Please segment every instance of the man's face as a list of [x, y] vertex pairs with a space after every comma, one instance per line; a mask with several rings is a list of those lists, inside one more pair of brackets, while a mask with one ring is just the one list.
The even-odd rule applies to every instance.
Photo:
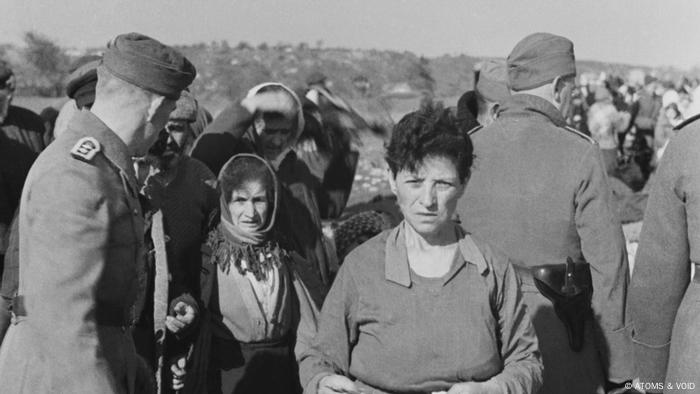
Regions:
[[557, 93], [555, 98], [557, 106], [560, 111], [565, 118], [570, 114], [572, 105], [572, 100], [573, 94], [575, 87], [575, 81], [574, 77], [565, 77], [560, 80]]
[[255, 128], [258, 135], [258, 141], [259, 147], [263, 155], [267, 160], [274, 161], [281, 155], [293, 144], [295, 123], [278, 115], [271, 116], [263, 115], [257, 117], [255, 121]]
[[137, 156], [142, 156], [146, 154], [152, 145], [154, 145], [160, 137], [160, 133], [164, 128], [168, 120], [170, 113], [176, 108], [176, 101], [171, 99], [164, 98], [149, 120], [146, 123], [144, 127], [143, 142], [143, 146], [138, 146], [143, 151], [135, 152]]

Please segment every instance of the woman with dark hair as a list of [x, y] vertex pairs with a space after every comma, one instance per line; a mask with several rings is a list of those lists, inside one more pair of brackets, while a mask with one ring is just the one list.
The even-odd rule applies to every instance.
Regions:
[[[286, 249], [276, 224], [278, 212], [279, 186], [273, 169], [260, 157], [250, 154], [239, 154], [230, 159], [223, 167], [219, 176], [220, 202], [220, 215], [216, 216], [203, 249], [203, 259], [201, 301], [204, 311], [185, 381], [185, 393], [296, 393], [300, 391], [295, 356], [304, 350], [316, 331], [316, 308], [306, 288], [298, 276], [295, 267], [303, 262], [299, 255]], [[182, 384], [181, 379], [176, 378], [175, 389]]]
[[346, 258], [326, 299], [319, 320], [319, 332], [300, 363], [301, 381], [306, 393], [427, 393], [436, 392], [459, 393], [536, 393], [542, 382], [542, 366], [535, 334], [524, 305], [513, 266], [504, 255], [466, 233], [452, 218], [456, 204], [468, 181], [473, 160], [473, 148], [468, 136], [460, 132], [447, 112], [440, 107], [429, 106], [406, 116], [396, 125], [386, 153], [391, 186], [405, 219], [396, 228], [384, 232], [352, 251]]

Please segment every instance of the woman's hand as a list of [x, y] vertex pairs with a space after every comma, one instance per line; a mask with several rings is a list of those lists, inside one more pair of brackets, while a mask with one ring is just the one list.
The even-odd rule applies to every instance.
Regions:
[[184, 302], [180, 301], [176, 305], [174, 309], [175, 316], [166, 316], [166, 320], [165, 324], [168, 330], [176, 334], [177, 333], [191, 325], [197, 315], [193, 307]]
[[468, 382], [460, 383], [453, 385], [447, 393], [448, 394], [501, 394], [500, 387], [496, 384], [492, 382], [487, 381], [485, 382]]
[[246, 98], [242, 100], [241, 105], [247, 109], [252, 114], [260, 112], [278, 112], [290, 116], [295, 116], [297, 109], [297, 104], [288, 92], [284, 91], [266, 91]]
[[319, 381], [317, 394], [335, 394], [339, 393], [348, 394], [360, 394], [362, 393], [351, 380], [344, 376], [335, 374], [337, 375], [330, 375], [323, 378]]

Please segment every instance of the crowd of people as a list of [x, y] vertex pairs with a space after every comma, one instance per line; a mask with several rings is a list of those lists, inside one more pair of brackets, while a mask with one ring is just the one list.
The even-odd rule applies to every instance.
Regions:
[[[8, 63], [0, 63], [0, 259], [3, 263], [0, 293], [0, 383], [2, 393], [446, 393], [451, 394], [681, 392], [700, 391], [697, 365], [700, 288], [690, 272], [698, 261], [697, 226], [700, 179], [698, 165], [700, 87], [687, 79], [677, 86], [651, 77], [631, 79], [577, 74], [573, 42], [561, 36], [538, 32], [519, 40], [505, 61], [483, 62], [472, 91], [465, 92], [453, 108], [428, 101], [395, 124], [385, 148], [388, 181], [396, 200], [395, 215], [364, 211], [348, 221], [363, 231], [337, 230], [335, 240], [324, 231], [323, 220], [340, 218], [346, 208], [360, 153], [358, 133], [370, 127], [347, 102], [333, 93], [325, 75], [314, 72], [302, 92], [273, 81], [256, 85], [213, 118], [188, 89], [198, 73], [195, 66], [175, 49], [147, 36], [131, 32], [112, 39], [101, 56], [80, 59], [67, 81], [67, 101], [60, 110], [37, 113], [11, 105], [16, 80]], [[620, 215], [613, 201], [614, 180], [649, 195], [634, 276], [630, 274]]]

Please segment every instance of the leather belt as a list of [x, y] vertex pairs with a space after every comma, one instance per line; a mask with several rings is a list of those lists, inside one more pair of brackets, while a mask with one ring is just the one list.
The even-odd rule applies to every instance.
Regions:
[[[134, 325], [132, 321], [128, 317], [127, 311], [122, 307], [101, 303], [97, 302], [96, 313], [95, 318], [97, 325], [120, 327], [130, 327]], [[25, 300], [23, 296], [19, 295], [13, 298], [12, 311], [15, 316], [22, 317], [27, 317], [27, 311], [25, 305]]]

